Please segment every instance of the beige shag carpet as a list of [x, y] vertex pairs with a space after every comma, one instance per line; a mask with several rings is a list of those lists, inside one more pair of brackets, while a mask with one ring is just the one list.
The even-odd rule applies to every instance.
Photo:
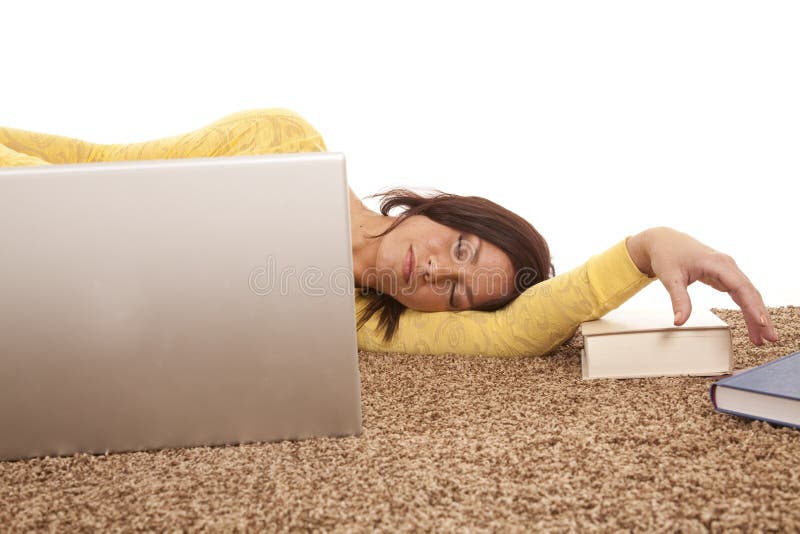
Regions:
[[[709, 378], [667, 378], [585, 382], [580, 379], [580, 338], [576, 336], [555, 353], [545, 358], [508, 359], [360, 353], [364, 433], [360, 436], [262, 444], [0, 462], [0, 528], [4, 531], [307, 531], [526, 531], [530, 530], [741, 531], [800, 531], [800, 431], [716, 413], [708, 400]], [[782, 340], [777, 344], [760, 348], [750, 345], [740, 311], [714, 310], [732, 326], [736, 369], [756, 365], [800, 349], [800, 307], [770, 309]]]

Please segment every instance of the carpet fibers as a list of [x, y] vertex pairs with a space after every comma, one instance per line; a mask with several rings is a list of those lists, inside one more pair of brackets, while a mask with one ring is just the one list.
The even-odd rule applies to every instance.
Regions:
[[[225, 446], [0, 462], [0, 528], [4, 531], [253, 531], [417, 531], [633, 530], [638, 531], [800, 531], [800, 431], [714, 412], [708, 397], [709, 378], [668, 378], [586, 381], [580, 379], [580, 338], [575, 336], [556, 352], [544, 358], [511, 359], [360, 353], [364, 431], [361, 436]], [[781, 339], [776, 345], [751, 346], [740, 311], [714, 310], [733, 327], [735, 369], [757, 365], [800, 349], [800, 307], [771, 308]]]

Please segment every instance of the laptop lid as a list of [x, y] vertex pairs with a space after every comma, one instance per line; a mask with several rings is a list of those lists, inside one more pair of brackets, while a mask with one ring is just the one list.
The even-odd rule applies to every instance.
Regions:
[[348, 194], [344, 156], [336, 153], [300, 154], [117, 162], [0, 169], [0, 459], [79, 453], [96, 453], [360, 434], [361, 412]]

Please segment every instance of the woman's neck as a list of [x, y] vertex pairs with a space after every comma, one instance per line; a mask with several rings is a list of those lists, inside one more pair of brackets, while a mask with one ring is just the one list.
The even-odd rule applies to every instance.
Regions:
[[350, 205], [351, 237], [353, 260], [354, 279], [356, 287], [362, 287], [361, 279], [366, 271], [375, 267], [377, 263], [377, 254], [382, 238], [369, 238], [368, 235], [380, 234], [390, 226], [396, 217], [387, 216], [368, 210], [350, 189]]

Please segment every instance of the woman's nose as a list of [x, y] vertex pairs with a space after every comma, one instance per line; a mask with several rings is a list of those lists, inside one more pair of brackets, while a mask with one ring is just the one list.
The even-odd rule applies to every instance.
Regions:
[[426, 272], [427, 277], [430, 281], [434, 281], [457, 277], [457, 272], [449, 266], [443, 265], [440, 264], [433, 259], [429, 259]]

